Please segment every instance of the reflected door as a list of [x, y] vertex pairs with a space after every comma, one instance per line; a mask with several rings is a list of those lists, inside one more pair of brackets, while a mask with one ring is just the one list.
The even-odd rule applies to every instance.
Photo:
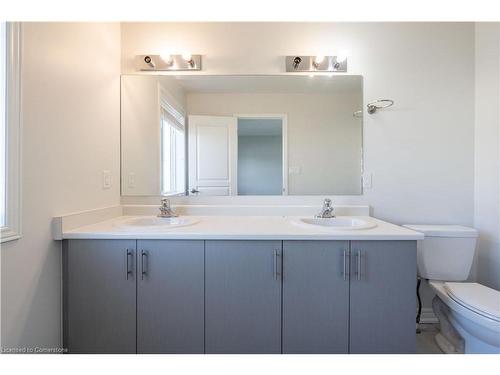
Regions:
[[228, 116], [189, 116], [189, 195], [237, 195], [237, 118]]

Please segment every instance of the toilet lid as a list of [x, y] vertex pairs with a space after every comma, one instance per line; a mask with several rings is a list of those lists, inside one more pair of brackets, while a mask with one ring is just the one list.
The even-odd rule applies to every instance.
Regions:
[[444, 285], [447, 294], [457, 302], [469, 309], [484, 316], [497, 321], [500, 321], [500, 292], [485, 286], [477, 283], [457, 282], [446, 282]]

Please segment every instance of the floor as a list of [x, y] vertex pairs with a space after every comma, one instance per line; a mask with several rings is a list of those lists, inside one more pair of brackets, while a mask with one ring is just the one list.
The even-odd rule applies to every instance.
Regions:
[[444, 354], [437, 345], [434, 339], [434, 337], [438, 331], [438, 324], [420, 324], [421, 333], [417, 333], [416, 353], [419, 354]]

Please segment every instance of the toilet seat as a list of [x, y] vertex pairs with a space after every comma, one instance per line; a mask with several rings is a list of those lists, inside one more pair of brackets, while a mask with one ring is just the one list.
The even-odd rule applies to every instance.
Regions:
[[444, 282], [444, 288], [448, 296], [457, 303], [471, 311], [489, 319], [500, 322], [500, 292], [477, 283], [459, 282]]

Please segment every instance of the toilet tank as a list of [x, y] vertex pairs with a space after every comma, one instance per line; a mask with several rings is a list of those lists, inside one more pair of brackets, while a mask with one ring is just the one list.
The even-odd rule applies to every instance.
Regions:
[[417, 263], [419, 276], [426, 279], [448, 281], [463, 281], [468, 278], [474, 257], [478, 233], [476, 229], [455, 225], [404, 225], [404, 227], [420, 232], [424, 234], [424, 240], [418, 241], [417, 246]]

